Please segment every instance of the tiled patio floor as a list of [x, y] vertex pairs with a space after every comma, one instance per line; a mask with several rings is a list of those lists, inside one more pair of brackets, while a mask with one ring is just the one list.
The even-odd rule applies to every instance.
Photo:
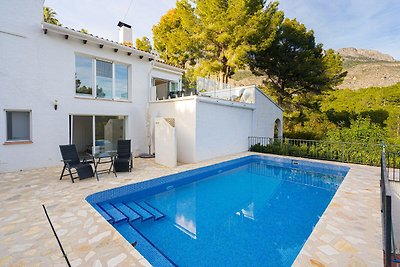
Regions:
[[[73, 183], [66, 177], [61, 181], [57, 180], [61, 170], [61, 166], [20, 172], [0, 174], [0, 266], [67, 266], [43, 211], [42, 204], [45, 205], [66, 253], [73, 266], [149, 266], [148, 262], [134, 249], [84, 200], [89, 194], [111, 188], [141, 181], [238, 157], [248, 155], [248, 152], [196, 164], [185, 164], [172, 169], [155, 164], [153, 159], [136, 159], [133, 173], [118, 174], [118, 179], [111, 175], [101, 175], [99, 183], [94, 178]], [[379, 190], [379, 168], [350, 165], [352, 169], [306, 243], [294, 264], [296, 266], [383, 266], [381, 237]]]

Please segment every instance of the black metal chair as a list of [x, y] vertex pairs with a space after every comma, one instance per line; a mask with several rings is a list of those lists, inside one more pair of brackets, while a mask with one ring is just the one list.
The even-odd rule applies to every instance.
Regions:
[[117, 147], [117, 154], [114, 160], [114, 170], [117, 172], [131, 172], [133, 165], [133, 159], [131, 151], [131, 140], [118, 140]]
[[[60, 177], [60, 181], [64, 176], [70, 176], [72, 183], [74, 183], [74, 179], [80, 179], [80, 180], [96, 176], [93, 170], [93, 169], [89, 162], [85, 160], [81, 161], [80, 159], [75, 145], [71, 144], [72, 145], [59, 145], [64, 164], [64, 166]], [[68, 173], [64, 175], [66, 168], [68, 171]], [[96, 175], [97, 181], [99, 176]], [[74, 177], [75, 173], [78, 175]], [[73, 168], [76, 171], [72, 171]]]

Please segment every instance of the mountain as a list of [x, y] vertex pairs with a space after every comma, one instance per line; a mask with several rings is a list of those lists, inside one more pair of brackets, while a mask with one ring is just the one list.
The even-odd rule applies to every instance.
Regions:
[[342, 48], [337, 50], [337, 54], [338, 53], [344, 58], [348, 60], [359, 61], [377, 61], [394, 62], [395, 60], [393, 57], [387, 54], [384, 54], [376, 50], [360, 49], [349, 47], [351, 48]]
[[348, 72], [344, 81], [338, 88], [342, 89], [345, 88], [349, 88], [355, 90], [360, 88], [373, 87], [386, 87], [400, 82], [400, 61], [396, 61], [393, 57], [375, 50], [360, 49], [354, 48], [341, 48], [336, 51], [343, 57], [345, 70]]
[[[355, 90], [362, 88], [375, 87], [384, 87], [393, 85], [400, 82], [400, 61], [396, 61], [393, 57], [375, 50], [371, 50], [354, 48], [341, 48], [336, 51], [344, 58], [344, 69], [347, 71], [347, 75], [342, 84], [337, 88], [342, 89], [348, 88]], [[233, 77], [229, 83], [235, 86], [251, 85], [255, 84], [259, 86], [263, 86], [263, 80], [267, 78], [254, 76], [249, 70], [239, 70]]]

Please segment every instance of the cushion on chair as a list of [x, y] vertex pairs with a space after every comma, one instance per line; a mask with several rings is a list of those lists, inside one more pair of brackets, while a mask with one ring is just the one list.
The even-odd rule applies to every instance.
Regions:
[[89, 164], [80, 164], [80, 165], [76, 167], [76, 170], [80, 180], [92, 177], [94, 177], [94, 173], [91, 165]]
[[130, 159], [122, 158], [116, 158], [114, 162], [115, 171], [118, 172], [129, 172], [130, 170]]

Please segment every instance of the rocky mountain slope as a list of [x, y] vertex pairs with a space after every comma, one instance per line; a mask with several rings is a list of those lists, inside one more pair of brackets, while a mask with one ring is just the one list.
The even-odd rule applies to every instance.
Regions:
[[338, 88], [349, 88], [354, 90], [356, 89], [368, 87], [383, 87], [392, 85], [400, 82], [400, 61], [396, 61], [393, 57], [375, 50], [371, 50], [351, 48], [342, 48], [337, 51], [344, 59], [344, 64], [345, 70], [349, 72], [343, 83]]
[[[400, 82], [400, 61], [396, 61], [393, 57], [375, 50], [360, 49], [354, 48], [341, 48], [336, 51], [344, 58], [344, 67], [347, 72], [347, 76], [342, 84], [338, 88], [342, 89], [347, 88], [355, 90], [360, 88], [373, 87], [386, 87]], [[240, 70], [235, 74], [233, 78], [229, 83], [235, 86], [253, 85], [254, 84], [261, 86], [263, 81], [267, 77], [259, 77], [252, 75], [250, 71], [246, 70]]]
[[384, 54], [376, 50], [359, 49], [355, 48], [342, 48], [337, 50], [337, 54], [338, 53], [344, 58], [349, 60], [360, 61], [381, 61], [394, 62], [395, 60], [393, 57], [387, 54]]

